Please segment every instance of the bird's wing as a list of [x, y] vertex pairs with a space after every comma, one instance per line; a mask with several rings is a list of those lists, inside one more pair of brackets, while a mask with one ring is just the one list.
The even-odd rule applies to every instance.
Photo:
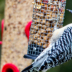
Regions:
[[49, 69], [53, 67], [58, 66], [58, 65], [63, 63], [69, 60], [69, 58], [70, 60], [72, 56], [70, 54], [72, 53], [71, 50], [72, 52], [71, 47], [71, 43], [72, 39], [71, 41], [72, 37], [72, 31], [71, 30], [72, 28], [67, 28], [62, 35], [53, 45], [49, 51], [47, 51], [48, 53], [47, 52], [48, 57], [47, 55], [46, 57], [39, 68], [40, 72], [42, 70]]
[[71, 59], [72, 56], [69, 55], [72, 54], [71, 41], [72, 43], [72, 25], [71, 23], [71, 27], [67, 27], [67, 29], [64, 29], [64, 31], [62, 35], [62, 37], [61, 35], [59, 39], [56, 40], [58, 41], [56, 41], [51, 45], [50, 43], [49, 47], [44, 50], [35, 60], [32, 64], [32, 65], [22, 71], [25, 72], [32, 72], [39, 71], [52, 68], [53, 67], [58, 66], [58, 65], [63, 63], [70, 59]]

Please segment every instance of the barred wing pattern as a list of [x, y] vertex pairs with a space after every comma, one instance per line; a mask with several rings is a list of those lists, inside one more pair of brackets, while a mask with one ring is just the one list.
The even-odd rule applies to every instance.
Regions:
[[64, 63], [72, 58], [72, 44], [71, 46], [72, 42], [72, 24], [68, 25], [70, 26], [66, 26], [66, 28], [60, 38], [55, 42], [51, 45], [49, 45], [49, 47], [44, 50], [35, 60], [32, 64], [32, 65], [29, 66], [22, 71], [23, 72], [35, 72], [44, 71], [45, 72], [46, 70], [50, 70], [49, 69]]
[[71, 46], [72, 40], [72, 27], [68, 27], [64, 32], [60, 38], [54, 43], [51, 49], [52, 50], [50, 50], [47, 52], [48, 56], [44, 62], [42, 64], [39, 69], [39, 71], [46, 69], [50, 69], [51, 68], [59, 65], [64, 63], [72, 58], [72, 44]]

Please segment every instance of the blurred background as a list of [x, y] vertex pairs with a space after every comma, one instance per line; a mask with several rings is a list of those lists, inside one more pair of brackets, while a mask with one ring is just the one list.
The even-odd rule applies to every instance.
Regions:
[[[4, 17], [4, 10], [5, 4], [5, 0], [0, 0], [0, 42], [2, 40], [1, 37], [1, 21]], [[0, 64], [1, 62], [1, 44], [0, 46]]]
[[[51, 69], [47, 72], [72, 72], [72, 60], [70, 60], [70, 61], [57, 67]], [[4, 17], [4, 12], [5, 4], [5, 0], [0, 0], [0, 42], [1, 40], [1, 21]], [[64, 21], [64, 25], [69, 24], [67, 23], [72, 23], [72, 14], [67, 11], [65, 11], [65, 15], [64, 19], [65, 17]], [[67, 0], [66, 9], [72, 9], [72, 0]], [[1, 57], [1, 44], [0, 46], [0, 59]]]

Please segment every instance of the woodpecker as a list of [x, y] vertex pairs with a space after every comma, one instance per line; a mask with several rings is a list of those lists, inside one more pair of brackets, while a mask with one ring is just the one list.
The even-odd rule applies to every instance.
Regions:
[[44, 50], [35, 60], [32, 64], [23, 70], [22, 72], [39, 72], [40, 71], [45, 72], [51, 68], [55, 67], [66, 62], [72, 58], [72, 23], [70, 24], [69, 24], [61, 28], [54, 31], [52, 36], [49, 42], [50, 42], [49, 46], [45, 49]]

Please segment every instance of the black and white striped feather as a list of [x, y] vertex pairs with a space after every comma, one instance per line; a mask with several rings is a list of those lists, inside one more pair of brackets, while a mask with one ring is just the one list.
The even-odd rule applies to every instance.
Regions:
[[[45, 49], [35, 60], [32, 64], [33, 65], [31, 65], [22, 71], [23, 72], [37, 72], [41, 71], [45, 72], [45, 71], [49, 70], [49, 69], [64, 63], [71, 59], [72, 57], [72, 24], [70, 24], [60, 29], [56, 29], [58, 30], [54, 32], [52, 37], [50, 41], [51, 42], [48, 48]], [[56, 37], [55, 39], [54, 34]], [[54, 40], [55, 41], [52, 40], [53, 38]], [[57, 35], [55, 35], [56, 33]], [[58, 35], [58, 37], [56, 36]], [[58, 32], [60, 33], [57, 33]]]

